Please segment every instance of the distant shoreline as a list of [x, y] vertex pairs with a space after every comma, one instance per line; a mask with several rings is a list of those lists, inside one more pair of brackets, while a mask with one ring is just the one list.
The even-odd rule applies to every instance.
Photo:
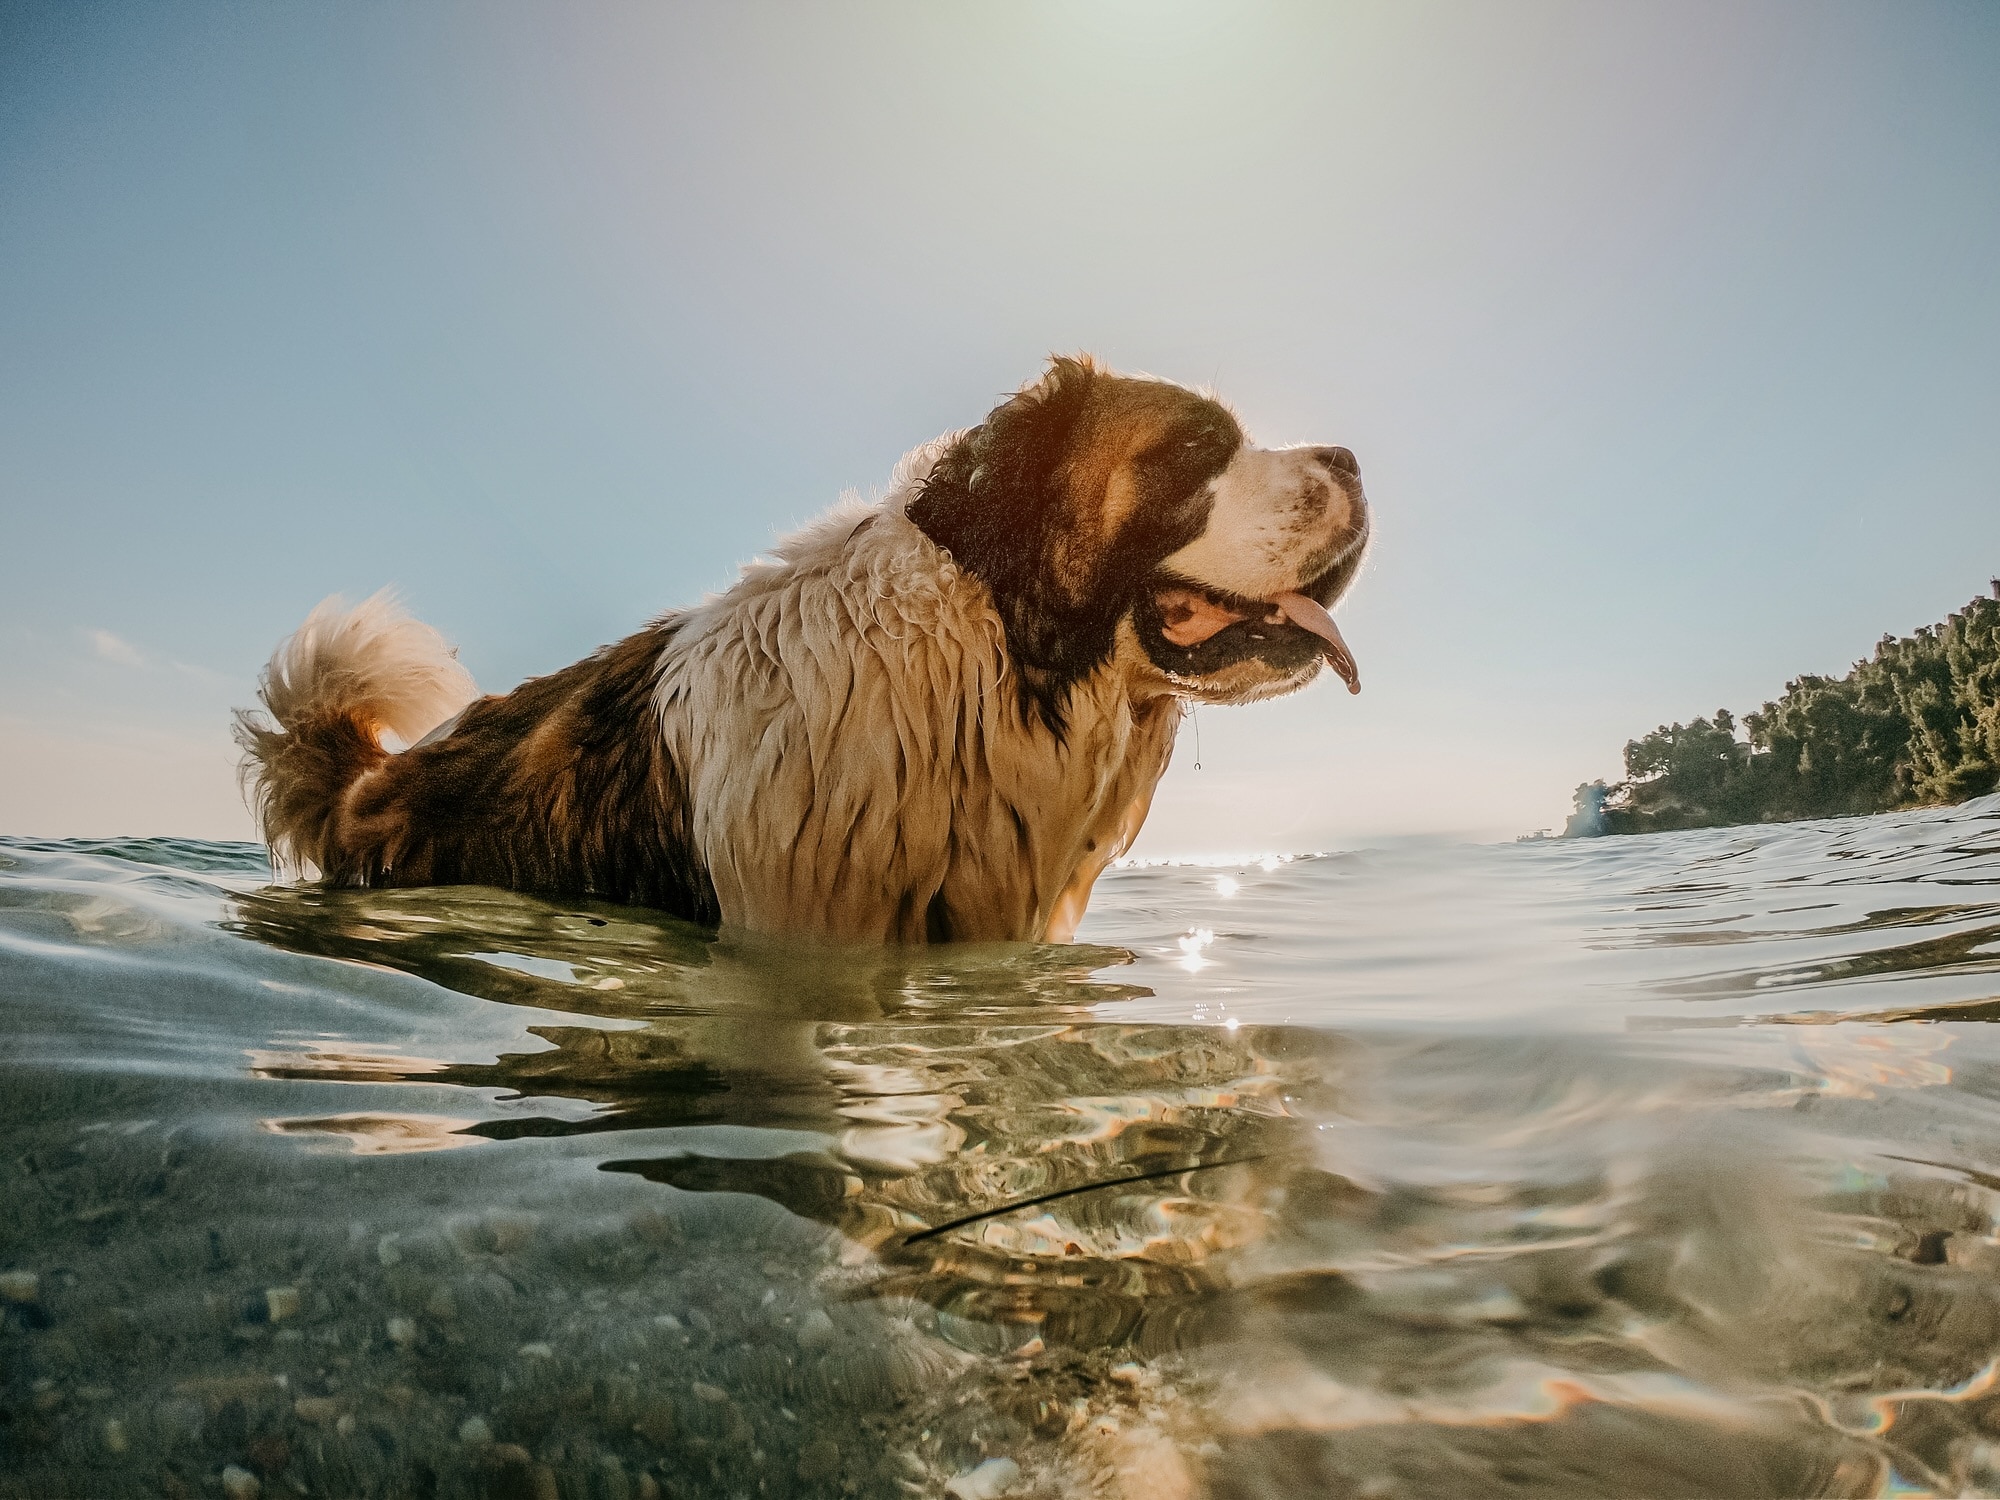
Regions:
[[1563, 837], [1586, 837], [1788, 821], [1957, 803], [2000, 789], [2000, 579], [1993, 580], [1991, 597], [1977, 597], [1944, 621], [1901, 638], [1884, 635], [1874, 654], [1839, 678], [1805, 674], [1787, 684], [1783, 696], [1738, 719], [1730, 711], [1660, 727], [1624, 747], [1625, 780], [1580, 785]]

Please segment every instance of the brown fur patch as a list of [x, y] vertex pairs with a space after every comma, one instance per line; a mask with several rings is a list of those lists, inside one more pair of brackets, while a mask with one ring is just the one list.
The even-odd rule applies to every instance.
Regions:
[[326, 878], [337, 884], [375, 886], [465, 883], [583, 893], [654, 906], [703, 924], [720, 920], [714, 892], [690, 838], [686, 790], [657, 730], [650, 701], [673, 624], [662, 622], [555, 674], [531, 680], [507, 695], [481, 698], [466, 709], [454, 731], [436, 742], [380, 759], [339, 797], [339, 827], [316, 858]]
[[[1069, 441], [1070, 455], [1061, 470], [1061, 519], [1051, 560], [1056, 581], [1080, 602], [1102, 583], [1103, 566], [1121, 537], [1140, 519], [1142, 507], [1160, 501], [1139, 464], [1142, 456], [1176, 441], [1178, 430], [1213, 419], [1215, 404], [1175, 385], [1099, 375]], [[1210, 475], [1196, 467], [1188, 479], [1204, 482]]]

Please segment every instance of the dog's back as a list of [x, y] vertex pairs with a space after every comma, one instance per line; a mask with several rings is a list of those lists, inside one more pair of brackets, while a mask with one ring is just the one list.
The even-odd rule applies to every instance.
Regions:
[[[264, 830], [279, 858], [345, 886], [472, 884], [583, 894], [658, 907], [692, 921], [847, 941], [913, 942], [1071, 935], [1097, 873], [1130, 841], [1170, 748], [1178, 710], [1165, 697], [1137, 706], [1108, 678], [1080, 686], [1060, 735], [1019, 701], [987, 591], [957, 571], [907, 520], [898, 494], [885, 505], [837, 512], [792, 540], [727, 593], [503, 696], [479, 697], [441, 638], [381, 597], [353, 609], [329, 600], [274, 657], [262, 690], [271, 717], [239, 715], [239, 733]], [[382, 734], [416, 742], [392, 754]]]
[[[663, 621], [555, 674], [531, 680], [504, 697], [475, 697], [471, 679], [438, 634], [380, 595], [353, 608], [329, 599], [275, 654], [260, 691], [271, 718], [239, 713], [237, 730], [262, 827], [281, 863], [312, 867], [334, 884], [364, 886], [468, 883], [591, 894], [654, 906], [704, 924], [719, 920], [713, 889], [689, 845], [687, 808], [679, 776], [652, 724], [652, 696], [673, 624]], [[382, 745], [385, 732], [413, 745], [397, 754]]]

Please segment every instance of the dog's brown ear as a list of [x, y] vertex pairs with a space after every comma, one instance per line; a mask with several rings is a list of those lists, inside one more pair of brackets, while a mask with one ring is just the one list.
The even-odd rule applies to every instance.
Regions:
[[1064, 473], [1096, 385], [1106, 378], [1088, 355], [1052, 357], [1046, 373], [997, 407], [939, 458], [907, 512], [911, 520], [990, 590], [1006, 628], [1007, 642], [1024, 690], [1052, 726], [1059, 726], [1068, 686], [1104, 660], [1110, 652], [1118, 610], [1102, 601], [1075, 597], [1055, 564], [1063, 527], [1075, 525], [1067, 505]]
[[1090, 356], [1053, 356], [1045, 374], [994, 409], [966, 443], [972, 466], [966, 477], [970, 493], [993, 509], [1012, 509], [1053, 500], [1057, 474], [1069, 452], [1073, 435], [1100, 374]]
[[908, 514], [965, 568], [988, 580], [1022, 562], [1024, 529], [1040, 531], [1053, 521], [1061, 499], [1059, 473], [1099, 370], [1088, 356], [1054, 356], [1046, 373], [998, 406], [937, 461]]

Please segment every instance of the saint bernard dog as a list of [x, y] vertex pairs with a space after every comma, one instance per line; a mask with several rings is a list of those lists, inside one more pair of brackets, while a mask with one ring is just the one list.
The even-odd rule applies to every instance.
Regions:
[[474, 883], [650, 905], [706, 926], [845, 942], [1070, 939], [1099, 874], [1139, 833], [1187, 703], [1242, 704], [1298, 690], [1328, 664], [1357, 692], [1358, 670], [1327, 610], [1356, 576], [1370, 527], [1355, 456], [1343, 446], [1258, 448], [1219, 401], [1163, 380], [1115, 374], [1085, 357], [1060, 359], [976, 426], [921, 447], [903, 461], [880, 504], [846, 503], [748, 568], [730, 590], [505, 695], [480, 696], [444, 639], [381, 595], [352, 608], [328, 599], [277, 652], [260, 681], [264, 713], [237, 713], [246, 786], [276, 861], [345, 887]]

